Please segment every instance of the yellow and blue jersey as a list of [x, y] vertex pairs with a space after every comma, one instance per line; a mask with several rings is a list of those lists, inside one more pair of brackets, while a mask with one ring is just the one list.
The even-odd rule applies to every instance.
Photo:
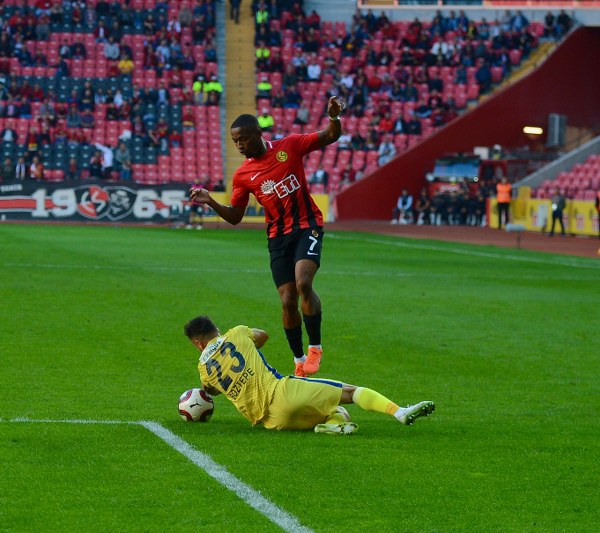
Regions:
[[241, 325], [233, 328], [209, 342], [200, 357], [198, 367], [202, 383], [213, 387], [228, 397], [239, 411], [254, 425], [258, 423], [267, 415], [277, 386], [282, 377], [275, 369], [268, 365], [263, 356], [254, 344], [254, 337], [252, 329]]

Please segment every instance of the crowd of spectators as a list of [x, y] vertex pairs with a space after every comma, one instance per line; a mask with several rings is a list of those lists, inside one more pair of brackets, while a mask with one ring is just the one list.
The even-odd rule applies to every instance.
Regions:
[[[216, 75], [215, 20], [215, 0], [197, 0], [192, 4], [170, 7], [168, 2], [155, 2], [153, 9], [133, 9], [130, 2], [86, 2], [79, 0], [39, 0], [32, 4], [0, 6], [0, 113], [4, 167], [11, 160], [15, 176], [46, 179], [48, 167], [58, 163], [59, 177], [98, 176], [98, 162], [103, 159], [101, 177], [131, 179], [131, 160], [123, 166], [117, 157], [114, 165], [105, 163], [123, 146], [129, 151], [133, 151], [135, 141], [141, 139], [144, 147], [156, 148], [167, 154], [170, 147], [182, 147], [184, 130], [195, 129], [196, 116], [188, 108], [200, 104], [218, 106], [223, 88]], [[96, 128], [99, 122], [112, 122], [119, 125], [120, 139], [112, 139], [107, 151], [95, 147], [98, 134]], [[82, 157], [53, 160], [53, 152], [62, 152], [66, 145], [73, 154], [77, 147], [86, 147]], [[186, 122], [170, 120], [187, 108]], [[94, 70], [82, 74], [80, 67], [91, 63]], [[26, 172], [16, 171], [17, 162], [22, 158]], [[146, 79], [157, 80], [152, 86], [146, 83]], [[22, 118], [29, 122], [24, 128]], [[143, 41], [143, 49], [136, 45]]]
[[[307, 14], [301, 2], [276, 1], [268, 3], [258, 0], [252, 3], [255, 18], [256, 86], [257, 115], [269, 118], [269, 131], [282, 135], [314, 128], [323, 118], [327, 97], [338, 94], [346, 103], [345, 123], [353, 135], [339, 150], [375, 151], [379, 156], [366, 158], [363, 167], [352, 165], [361, 174], [369, 163], [385, 164], [405, 149], [455, 118], [468, 102], [487, 92], [524, 59], [528, 57], [540, 38], [560, 38], [573, 23], [563, 10], [556, 18], [549, 12], [544, 23], [531, 24], [520, 10], [513, 12], [508, 10], [497, 20], [470, 20], [464, 11], [436, 12], [431, 20], [391, 21], [383, 11], [378, 16], [370, 10], [356, 11], [350, 24], [323, 22], [315, 11]], [[330, 181], [329, 190], [333, 192], [340, 182], [340, 171], [336, 179]], [[315, 170], [320, 161], [313, 160], [311, 169]]]

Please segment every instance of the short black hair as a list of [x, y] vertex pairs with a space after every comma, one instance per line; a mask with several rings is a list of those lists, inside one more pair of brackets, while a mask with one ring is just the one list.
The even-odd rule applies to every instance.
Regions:
[[231, 129], [238, 128], [250, 128], [250, 129], [254, 128], [260, 130], [260, 126], [257, 119], [254, 115], [248, 114], [243, 114], [238, 116], [231, 125]]
[[190, 339], [200, 337], [204, 337], [209, 335], [218, 334], [218, 329], [209, 317], [200, 315], [194, 318], [187, 323], [184, 327], [184, 334]]

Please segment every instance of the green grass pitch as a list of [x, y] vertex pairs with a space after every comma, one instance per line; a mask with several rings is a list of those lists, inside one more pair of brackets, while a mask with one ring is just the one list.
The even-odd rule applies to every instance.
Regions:
[[486, 247], [350, 233], [326, 232], [322, 266], [314, 284], [323, 304], [324, 358], [320, 375], [374, 388], [403, 405], [426, 399], [436, 400], [437, 413], [406, 428], [389, 417], [348, 406], [360, 432], [345, 438], [301, 432], [272, 432], [250, 426], [224, 398], [217, 398], [213, 419], [207, 424], [184, 423], [175, 411], [179, 394], [197, 384], [197, 353], [182, 334], [183, 323], [197, 314], [209, 314], [222, 329], [242, 323], [266, 329], [272, 337], [263, 349], [270, 362], [283, 373], [292, 372], [292, 360], [281, 327], [279, 299], [270, 277], [265, 231], [233, 228], [192, 231], [145, 227], [53, 226], [0, 224], [0, 531], [22, 531], [281, 531], [280, 527], [151, 432], [137, 424], [73, 424], [43, 420], [154, 421], [221, 466], [301, 524], [305, 531], [330, 532], [596, 531], [600, 520], [600, 415], [600, 263], [596, 260]]

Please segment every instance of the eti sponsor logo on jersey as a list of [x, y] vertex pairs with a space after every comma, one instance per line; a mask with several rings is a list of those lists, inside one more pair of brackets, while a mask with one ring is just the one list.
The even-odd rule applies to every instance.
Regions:
[[276, 158], [279, 162], [283, 162], [287, 161], [288, 157], [288, 154], [284, 151], [280, 151], [276, 154]]
[[282, 199], [291, 194], [300, 188], [300, 184], [297, 178], [294, 174], [292, 174], [279, 181], [281, 182], [276, 183], [272, 180], [267, 180], [261, 184], [261, 192], [266, 195], [272, 194], [274, 192]]

